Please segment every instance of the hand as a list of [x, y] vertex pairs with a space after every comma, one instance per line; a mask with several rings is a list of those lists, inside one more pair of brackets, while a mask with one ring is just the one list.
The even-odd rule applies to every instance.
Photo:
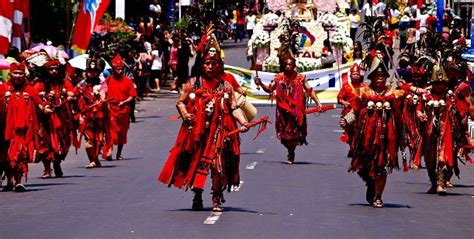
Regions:
[[255, 77], [254, 81], [257, 86], [261, 86], [262, 84], [262, 82], [260, 78], [259, 77]]
[[341, 104], [345, 107], [348, 107], [352, 105], [348, 102], [346, 101], [345, 101]]
[[75, 98], [73, 96], [67, 96], [67, 101], [71, 101]]
[[126, 103], [122, 101], [118, 103], [118, 106], [121, 107]]
[[341, 127], [345, 127], [347, 124], [346, 120], [343, 118], [342, 117], [339, 121], [339, 123]]
[[247, 127], [248, 123], [244, 123], [240, 128], [240, 132], [246, 132], [250, 129]]
[[49, 114], [53, 113], [53, 110], [51, 108], [47, 107], [45, 107], [43, 111], [45, 114]]
[[191, 123], [192, 121], [193, 123], [193, 118], [194, 118], [193, 114], [187, 113], [186, 113], [182, 116], [184, 117], [183, 120]]
[[322, 108], [324, 106], [320, 103], [322, 102], [317, 101], [317, 106], [318, 108]]
[[427, 121], [427, 116], [426, 114], [421, 112], [417, 112], [417, 116], [420, 121], [425, 122]]

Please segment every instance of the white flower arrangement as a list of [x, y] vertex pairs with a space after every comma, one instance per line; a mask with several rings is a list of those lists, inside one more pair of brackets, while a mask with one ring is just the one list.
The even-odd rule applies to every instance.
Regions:
[[351, 47], [353, 43], [351, 38], [348, 35], [347, 31], [343, 25], [341, 24], [337, 24], [336, 27], [336, 29], [330, 40], [332, 46], [342, 49], [347, 50]]
[[270, 40], [271, 40], [269, 35], [268, 32], [262, 30], [259, 30], [255, 31], [251, 38], [248, 42], [247, 49], [247, 56], [249, 59], [253, 57], [256, 48], [265, 48], [270, 46]]
[[311, 71], [319, 69], [321, 69], [322, 66], [321, 61], [320, 59], [311, 58], [303, 57], [299, 57], [297, 58], [296, 59], [296, 67], [298, 72], [302, 72]]
[[333, 29], [336, 27], [336, 23], [338, 22], [338, 18], [334, 14], [326, 13], [320, 19], [320, 21], [323, 27], [328, 30]]
[[264, 61], [262, 65], [263, 71], [268, 72], [280, 72], [280, 65], [279, 58], [276, 56], [268, 56]]
[[263, 16], [263, 26], [277, 26], [279, 23], [279, 19], [278, 15], [277, 15], [273, 13], [270, 13]]

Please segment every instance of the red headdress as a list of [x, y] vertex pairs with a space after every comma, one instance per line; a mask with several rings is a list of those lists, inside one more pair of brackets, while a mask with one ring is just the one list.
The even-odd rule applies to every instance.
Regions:
[[121, 57], [119, 56], [121, 55], [118, 55], [114, 57], [111, 62], [113, 67], [123, 67], [124, 65], [124, 63]]
[[221, 54], [221, 48], [218, 41], [214, 35], [213, 33], [215, 30], [212, 24], [207, 28], [207, 29], [205, 34], [203, 35], [197, 48], [196, 49], [197, 52], [202, 53], [202, 57], [203, 61], [205, 61], [211, 59], [222, 61]]
[[356, 63], [350, 68], [350, 74], [356, 73], [360, 74], [361, 70], [360, 66]]
[[422, 67], [413, 66], [411, 69], [411, 72], [412, 76], [423, 76], [425, 73], [425, 71], [422, 65]]
[[60, 65], [60, 61], [56, 59], [55, 60], [51, 60], [47, 62], [43, 65], [46, 69], [47, 68], [51, 66], [58, 65]]
[[26, 68], [27, 67], [23, 64], [18, 62], [14, 62], [10, 64], [10, 72], [17, 71], [21, 71], [25, 72]]

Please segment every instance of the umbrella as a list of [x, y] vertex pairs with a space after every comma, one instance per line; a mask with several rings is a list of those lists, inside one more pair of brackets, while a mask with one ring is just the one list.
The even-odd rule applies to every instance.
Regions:
[[[41, 43], [37, 46], [30, 49], [36, 52], [45, 51], [50, 57], [54, 57], [57, 55], [58, 51], [58, 47], [53, 46], [48, 44], [46, 45], [45, 45]], [[67, 53], [62, 50], [62, 57], [66, 59], [69, 59], [69, 57]]]
[[[87, 61], [89, 58], [89, 54], [84, 54], [77, 56], [68, 61], [68, 62], [72, 67], [80, 69], [85, 70], [87, 66], [86, 66]], [[105, 69], [103, 70], [110, 69], [111, 69], [111, 67], [104, 59], [105, 65]]]
[[10, 68], [10, 63], [2, 57], [0, 57], [0, 70], [6, 70]]

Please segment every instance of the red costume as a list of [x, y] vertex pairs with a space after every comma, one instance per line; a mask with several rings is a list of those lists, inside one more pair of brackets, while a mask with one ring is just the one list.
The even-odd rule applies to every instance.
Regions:
[[[356, 101], [358, 96], [360, 95], [360, 88], [366, 87], [363, 82], [352, 83], [354, 82], [349, 82], [344, 84], [338, 94], [337, 99], [338, 103], [342, 104], [343, 101], [350, 103], [350, 105], [344, 105], [343, 109], [341, 113], [341, 117], [346, 116], [354, 108], [352, 107], [357, 107]], [[344, 133], [341, 137], [341, 141], [346, 142], [350, 145], [352, 141], [354, 132], [354, 127], [347, 125], [344, 129]], [[355, 63], [350, 70], [351, 75], [355, 73], [360, 74], [360, 69], [359, 64]], [[359, 109], [354, 109], [353, 113], [354, 112], [359, 112]], [[351, 153], [348, 154], [351, 155]]]
[[[0, 104], [2, 105], [0, 113], [1, 117], [0, 121], [4, 127], [4, 135], [2, 145], [8, 150], [0, 159], [3, 169], [7, 171], [8, 180], [9, 180], [7, 187], [11, 190], [13, 186], [13, 176], [15, 177], [15, 181], [16, 186], [21, 185], [23, 192], [25, 187], [21, 183], [21, 178], [23, 174], [26, 178], [28, 174], [28, 164], [34, 160], [38, 141], [36, 131], [38, 130], [37, 107], [39, 102], [38, 95], [34, 88], [26, 84], [26, 80], [24, 77], [25, 65], [18, 63], [12, 63], [10, 67], [10, 75], [14, 72], [18, 71], [23, 72], [23, 82], [16, 85], [10, 82], [0, 85]], [[11, 77], [10, 77], [10, 80], [17, 81]]]
[[294, 146], [305, 144], [307, 144], [306, 138], [307, 134], [307, 127], [305, 111], [306, 107], [306, 91], [304, 87], [305, 76], [301, 74], [297, 73], [295, 79], [290, 79], [286, 77], [284, 73], [279, 73], [275, 75], [276, 91], [276, 96], [275, 94], [277, 105], [275, 123], [275, 128], [278, 139], [280, 139], [283, 144], [288, 144]]
[[127, 144], [127, 135], [130, 123], [129, 120], [130, 108], [129, 104], [126, 104], [119, 106], [118, 103], [125, 100], [130, 97], [136, 97], [137, 95], [133, 82], [130, 78], [124, 76], [120, 79], [115, 79], [114, 76], [110, 76], [104, 83], [101, 90], [106, 92], [106, 99], [114, 99], [109, 103], [110, 125], [111, 130], [110, 135], [111, 139], [114, 144]]
[[[105, 143], [106, 127], [108, 119], [107, 114], [106, 103], [101, 102], [99, 93], [101, 87], [99, 79], [95, 83], [84, 80], [77, 85], [75, 89], [75, 93], [77, 97], [77, 103], [79, 110], [79, 128], [80, 138], [85, 137], [86, 141], [86, 148], [94, 148], [94, 159], [98, 159], [99, 154], [102, 147]], [[103, 152], [104, 156], [106, 153], [104, 150]]]
[[[50, 163], [53, 162], [54, 170], [56, 177], [61, 177], [63, 174], [60, 164], [66, 157], [72, 144], [78, 149], [79, 145], [72, 109], [70, 101], [73, 95], [74, 89], [68, 78], [64, 78], [60, 73], [60, 64], [58, 60], [52, 60], [43, 65], [48, 70], [48, 74], [45, 78], [44, 82], [37, 82], [34, 86], [41, 96], [42, 102], [42, 107], [46, 109], [45, 113], [39, 116], [43, 119], [38, 133], [40, 141], [40, 147], [38, 151], [38, 156], [43, 162], [45, 168], [43, 178], [49, 178], [51, 175]], [[48, 110], [51, 112], [46, 112]]]
[[[431, 183], [432, 185], [428, 193], [444, 195], [446, 194], [445, 188], [453, 173], [459, 177], [459, 171], [457, 158], [463, 154], [464, 147], [470, 144], [470, 139], [466, 138], [467, 122], [467, 115], [468, 107], [463, 98], [458, 97], [464, 86], [461, 84], [457, 96], [451, 92], [446, 93], [448, 84], [446, 76], [442, 68], [435, 66], [432, 79], [433, 88], [430, 93], [423, 96], [423, 102], [418, 106], [417, 111], [418, 115], [426, 117], [423, 121], [420, 147], [417, 151], [414, 162], [416, 168], [419, 168], [421, 163], [421, 156], [423, 156]], [[444, 89], [437, 92], [435, 90], [440, 87], [440, 84], [444, 84]]]
[[[178, 134], [175, 145], [171, 150], [168, 158], [158, 178], [160, 182], [180, 188], [184, 186], [193, 190], [195, 194], [193, 201], [193, 210], [203, 210], [202, 193], [205, 187], [207, 175], [211, 172], [212, 188], [213, 211], [223, 212], [221, 204], [224, 200], [223, 193], [226, 189], [230, 192], [232, 186], [238, 186], [240, 182], [239, 164], [240, 160], [240, 147], [239, 134], [227, 135], [232, 131], [238, 129], [237, 120], [243, 123], [244, 117], [241, 110], [236, 108], [233, 86], [227, 81], [221, 78], [220, 74], [214, 72], [222, 63], [217, 41], [214, 37], [206, 44], [215, 44], [216, 48], [208, 46], [203, 61], [204, 77], [190, 79], [188, 83], [184, 85], [182, 94], [177, 103], [178, 110], [184, 121]], [[206, 35], [202, 42], [206, 42]]]

